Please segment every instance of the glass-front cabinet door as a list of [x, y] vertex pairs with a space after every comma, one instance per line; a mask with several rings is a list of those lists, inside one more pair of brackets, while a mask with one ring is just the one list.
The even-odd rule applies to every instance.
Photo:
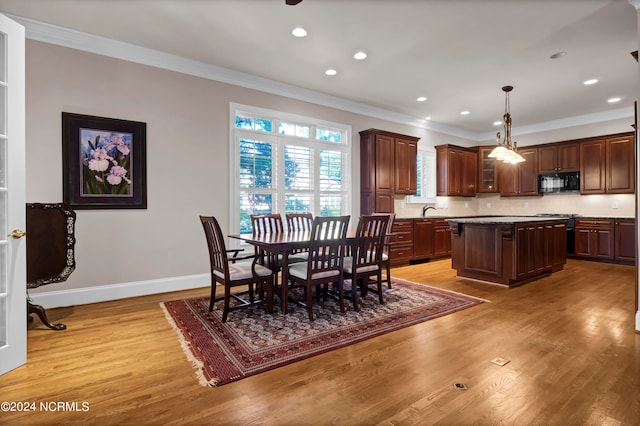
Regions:
[[498, 184], [498, 176], [497, 161], [493, 158], [487, 157], [495, 147], [491, 146], [489, 147], [480, 147], [478, 153], [478, 159], [479, 163], [478, 168], [478, 184], [476, 192], [483, 193], [496, 193], [499, 191]]

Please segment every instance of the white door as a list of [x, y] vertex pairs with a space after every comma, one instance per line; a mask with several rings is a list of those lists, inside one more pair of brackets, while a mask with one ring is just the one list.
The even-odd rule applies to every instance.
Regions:
[[24, 27], [0, 14], [0, 375], [26, 363], [26, 242], [22, 235], [25, 228], [25, 46], [25, 36]]

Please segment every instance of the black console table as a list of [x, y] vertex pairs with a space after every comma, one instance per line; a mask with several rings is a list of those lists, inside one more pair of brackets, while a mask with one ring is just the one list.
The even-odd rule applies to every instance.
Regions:
[[[54, 204], [26, 203], [26, 252], [27, 274], [27, 289], [38, 288], [43, 285], [65, 281], [75, 268], [74, 248], [75, 244], [75, 227], [76, 215], [74, 211], [66, 205], [61, 203]], [[43, 306], [35, 305], [28, 299], [27, 304], [27, 313], [29, 321], [33, 320], [31, 313], [36, 313], [44, 325], [55, 330], [66, 330], [66, 324], [50, 324]]]

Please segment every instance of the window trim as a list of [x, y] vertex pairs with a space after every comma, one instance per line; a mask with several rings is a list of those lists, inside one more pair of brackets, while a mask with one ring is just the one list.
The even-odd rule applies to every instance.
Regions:
[[420, 196], [410, 195], [405, 198], [406, 203], [411, 204], [428, 204], [436, 202], [436, 181], [437, 177], [436, 172], [436, 152], [434, 148], [424, 146], [419, 143], [418, 150], [418, 157], [422, 161], [416, 166], [422, 170], [420, 174], [422, 178], [420, 185], [423, 190], [423, 194]]
[[[309, 146], [317, 153], [320, 149], [344, 151], [343, 183], [344, 205], [343, 214], [352, 214], [353, 189], [352, 184], [352, 126], [288, 113], [235, 103], [229, 103], [229, 142], [230, 150], [229, 209], [229, 228], [232, 233], [238, 233], [240, 228], [240, 206], [238, 201], [240, 196], [239, 179], [239, 139], [248, 135], [255, 135], [256, 140], [262, 140], [282, 145], [284, 140], [291, 141], [296, 145]], [[236, 115], [244, 113], [274, 120], [271, 133], [249, 129], [236, 128]], [[282, 135], [278, 133], [278, 121], [310, 126], [310, 138], [288, 135]], [[328, 129], [341, 132], [343, 140], [339, 143], [319, 140], [315, 139], [317, 128]], [[281, 170], [284, 165], [278, 159], [274, 165], [274, 180], [278, 186], [272, 193], [282, 192], [278, 188], [284, 188], [284, 175]], [[275, 200], [274, 210], [279, 211], [284, 215], [285, 200], [283, 196]], [[318, 192], [319, 170], [314, 166], [314, 180], [317, 184], [313, 192]], [[278, 148], [278, 156], [283, 155]], [[318, 200], [312, 200], [317, 204]]]

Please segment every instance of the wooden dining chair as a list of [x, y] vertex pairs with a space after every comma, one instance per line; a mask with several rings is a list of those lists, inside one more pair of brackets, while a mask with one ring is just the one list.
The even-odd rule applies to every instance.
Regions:
[[[313, 217], [312, 213], [287, 213], [286, 216], [287, 228], [289, 232], [304, 232], [311, 231], [313, 224]], [[308, 257], [308, 248], [298, 248], [300, 249], [295, 249], [289, 254], [288, 263], [297, 263], [306, 261]]]
[[360, 217], [355, 237], [355, 242], [350, 246], [351, 254], [344, 259], [344, 278], [351, 278], [351, 298], [355, 310], [359, 311], [358, 296], [358, 288], [364, 298], [371, 283], [377, 284], [375, 291], [378, 295], [379, 303], [383, 305], [382, 276], [381, 260], [384, 249], [385, 236], [389, 220], [388, 215], [376, 214], [378, 215], [364, 215]]
[[290, 231], [311, 231], [313, 224], [313, 213], [287, 213], [286, 215], [287, 229]]
[[385, 279], [382, 281], [387, 283], [388, 288], [392, 288], [391, 282], [390, 265], [390, 252], [392, 235], [392, 231], [393, 225], [395, 218], [395, 213], [372, 213], [372, 215], [388, 216], [389, 220], [387, 225], [385, 238], [384, 241], [384, 248], [381, 259], [381, 267], [385, 269]]
[[282, 218], [280, 214], [277, 213], [273, 214], [269, 214], [251, 215], [252, 233], [255, 235], [278, 233], [284, 232], [284, 228]]
[[[211, 278], [211, 299], [208, 311], [213, 311], [216, 295], [216, 287], [219, 282], [224, 288], [224, 304], [222, 318], [222, 322], [226, 322], [230, 311], [253, 306], [266, 304], [267, 313], [273, 313], [273, 284], [276, 276], [271, 270], [257, 263], [258, 256], [254, 255], [244, 256], [236, 256], [229, 258], [228, 253], [233, 252], [237, 254], [237, 250], [227, 250], [225, 245], [224, 236], [215, 217], [209, 216], [199, 216], [205, 233], [209, 253]], [[248, 291], [231, 293], [231, 289], [240, 286], [248, 286]], [[254, 294], [254, 283], [261, 297], [256, 300]], [[232, 306], [230, 302], [232, 297], [237, 303]], [[248, 295], [249, 301], [242, 297], [242, 295]]]
[[313, 306], [313, 289], [319, 294], [322, 285], [326, 286], [330, 283], [334, 283], [340, 295], [340, 309], [344, 313], [344, 303], [342, 298], [343, 290], [343, 262], [346, 245], [346, 235], [350, 216], [341, 216], [337, 217], [314, 217], [309, 246], [309, 254], [306, 262], [288, 265], [288, 280], [292, 288], [299, 287], [304, 288], [305, 302], [298, 302], [306, 307], [310, 321], [314, 321]]

